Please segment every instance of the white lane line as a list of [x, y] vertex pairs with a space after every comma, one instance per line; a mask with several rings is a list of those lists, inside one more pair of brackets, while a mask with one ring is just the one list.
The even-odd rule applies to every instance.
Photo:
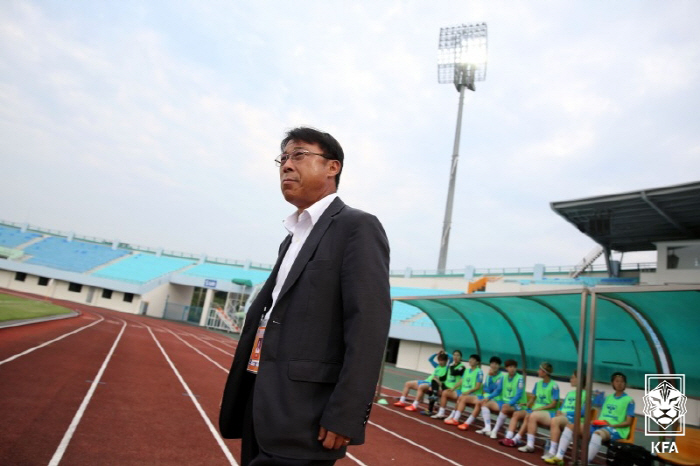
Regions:
[[113, 354], [123, 334], [126, 327], [126, 322], [122, 320], [122, 327], [110, 350], [91, 385], [86, 395], [76, 413], [63, 438], [49, 463], [49, 466], [55, 466], [59, 464], [86, 409]]
[[417, 443], [394, 432], [386, 428], [371, 421], [369, 421], [368, 424], [372, 425], [392, 435], [425, 451], [438, 457], [443, 460], [452, 464], [456, 466], [463, 466], [459, 463], [457, 463], [444, 456], [425, 447]]
[[92, 323], [62, 335], [58, 337], [39, 345], [24, 351], [8, 358], [4, 360], [0, 361], [0, 365], [9, 362], [43, 347], [47, 346], [62, 339], [86, 329], [103, 321], [104, 319], [103, 317], [98, 315], [99, 319]]
[[[476, 441], [446, 429], [437, 426], [429, 422], [424, 421], [413, 416], [402, 413], [396, 409], [387, 407], [381, 405], [375, 404], [375, 406], [386, 410], [395, 414], [412, 420], [412, 421], [420, 423], [458, 438], [469, 442], [473, 444], [487, 449], [522, 463], [533, 466], [540, 466], [538, 465], [509, 454], [497, 449]], [[483, 439], [489, 439], [485, 435]]]
[[232, 466], [238, 466], [238, 464], [235, 460], [216, 429], [211, 422], [191, 390], [158, 340], [150, 327], [147, 328], [149, 332], [182, 385], [197, 409], [205, 423], [208, 427], [213, 436]]
[[186, 341], [174, 332], [173, 331], [168, 329], [169, 332], [171, 333], [177, 338], [196, 352], [198, 353], [213, 364], [219, 368], [223, 371], [227, 373], [230, 371], [213, 360], [205, 354]]
[[198, 336], [191, 333], [184, 333], [184, 334], [192, 337], [199, 340], [204, 343], [221, 352], [227, 355], [232, 357], [234, 354], [226, 351], [214, 345], [202, 338]]
[[348, 452], [346, 452], [346, 456], [361, 466], [368, 466]]

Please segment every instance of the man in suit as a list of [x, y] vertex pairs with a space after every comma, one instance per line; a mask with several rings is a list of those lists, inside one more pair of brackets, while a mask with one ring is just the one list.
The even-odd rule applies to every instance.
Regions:
[[241, 465], [331, 465], [345, 454], [347, 446], [364, 444], [364, 432], [371, 408], [389, 327], [391, 308], [389, 289], [389, 246], [384, 230], [376, 217], [345, 205], [336, 194], [344, 159], [343, 149], [330, 134], [303, 127], [289, 131], [281, 144], [282, 153], [277, 158], [282, 194], [297, 210], [283, 222], [289, 233], [281, 244], [277, 261], [270, 276], [249, 309], [223, 395], [219, 425], [224, 438], [242, 438]]

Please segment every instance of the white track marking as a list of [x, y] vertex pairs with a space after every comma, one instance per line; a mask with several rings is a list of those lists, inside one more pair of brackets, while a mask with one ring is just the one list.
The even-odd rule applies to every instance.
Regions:
[[361, 466], [368, 466], [348, 452], [346, 452], [346, 456]]
[[230, 371], [213, 360], [205, 354], [186, 341], [174, 332], [172, 330], [166, 329], [186, 345], [202, 356], [223, 371], [227, 373]]
[[[540, 466], [509, 454], [497, 449], [476, 441], [446, 429], [444, 429], [433, 424], [403, 413], [395, 409], [375, 404], [376, 406], [398, 415], [412, 420], [413, 421], [429, 426], [437, 430], [441, 431], [458, 438], [487, 449], [522, 463], [533, 466]], [[488, 439], [490, 438], [484, 435], [483, 439]]]
[[122, 327], [111, 348], [83, 400], [57, 449], [49, 462], [49, 466], [55, 466], [59, 464], [86, 409], [114, 352], [123, 334], [126, 327], [126, 322], [122, 320]]
[[425, 451], [438, 457], [443, 460], [452, 464], [456, 466], [463, 466], [459, 463], [457, 463], [444, 456], [425, 447], [417, 443], [394, 432], [386, 428], [371, 421], [369, 421], [368, 424], [372, 425], [392, 435]]
[[220, 447], [232, 466], [238, 466], [238, 464], [235, 460], [216, 429], [211, 422], [191, 390], [158, 340], [150, 327], [146, 327], [172, 369], [192, 401]]
[[[198, 340], [225, 354], [229, 356], [233, 356], [234, 354], [226, 351], [216, 346], [202, 338], [198, 336], [191, 333], [184, 333], [184, 334], [192, 337]], [[217, 341], [218, 343], [218, 340], [214, 340]]]
[[10, 357], [4, 360], [0, 361], [0, 365], [11, 361], [25, 355], [30, 353], [36, 350], [49, 345], [62, 339], [86, 329], [103, 321], [104, 319], [103, 317], [98, 315], [99, 319], [87, 325], [62, 335], [58, 337], [39, 345], [29, 349]]

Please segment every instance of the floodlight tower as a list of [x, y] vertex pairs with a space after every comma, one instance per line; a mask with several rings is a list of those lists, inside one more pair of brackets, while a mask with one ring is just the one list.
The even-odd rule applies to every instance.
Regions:
[[460, 136], [462, 121], [462, 112], [465, 88], [475, 91], [475, 81], [483, 81], [486, 75], [487, 55], [487, 27], [486, 23], [441, 28], [439, 37], [438, 60], [438, 83], [453, 83], [460, 94], [458, 112], [447, 199], [438, 265], [438, 273], [445, 273], [446, 262], [452, 215], [454, 191], [459, 153]]

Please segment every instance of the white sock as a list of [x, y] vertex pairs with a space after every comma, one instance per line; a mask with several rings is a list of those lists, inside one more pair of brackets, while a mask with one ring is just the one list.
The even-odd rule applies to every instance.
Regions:
[[503, 413], [499, 413], [496, 423], [495, 427], [494, 427], [493, 431], [498, 432], [505, 422], [505, 421], [508, 417]]
[[445, 408], [441, 407], [440, 406], [438, 413], [439, 416], [443, 416], [445, 413]]
[[514, 434], [512, 433], [514, 432], [512, 432], [508, 430], [507, 432], [506, 430], [506, 433], [505, 438], [508, 439], [512, 439]]
[[418, 408], [419, 404], [419, 401], [417, 400], [413, 400], [415, 401], [411, 404], [416, 408]]
[[406, 401], [406, 396], [401, 396], [400, 398], [400, 402], [405, 403]]
[[552, 455], [556, 455], [557, 453], [558, 448], [559, 444], [558, 442], [550, 442], [550, 446], [549, 453]]
[[485, 406], [483, 406], [481, 410], [481, 414], [485, 424], [485, 428], [490, 431], [491, 425], [491, 413], [489, 409]]
[[566, 427], [560, 438], [560, 442], [559, 451], [557, 454], [557, 456], [562, 459], [565, 455], [573, 436], [572, 430]]
[[602, 443], [602, 439], [600, 435], [593, 434], [591, 439], [589, 443], [588, 454], [588, 462], [591, 463], [599, 451]]
[[474, 414], [473, 412], [468, 418], [466, 421], [467, 426], [468, 425], [471, 425], [475, 419]]
[[516, 434], [513, 438], [513, 439], [516, 444], [520, 442], [521, 438], [520, 434]]
[[454, 410], [452, 413], [451, 417], [456, 420], [458, 421], [460, 419], [461, 415], [461, 411], [457, 410]]
[[535, 435], [533, 434], [527, 434], [527, 446], [530, 447], [534, 448], [535, 440]]

